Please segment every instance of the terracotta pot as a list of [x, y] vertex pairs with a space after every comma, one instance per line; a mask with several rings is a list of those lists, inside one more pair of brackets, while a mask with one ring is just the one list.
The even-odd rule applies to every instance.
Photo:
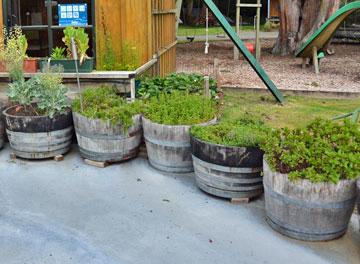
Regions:
[[25, 73], [36, 73], [38, 70], [38, 63], [37, 59], [31, 58], [24, 60], [23, 69]]
[[6, 72], [7, 71], [6, 68], [5, 62], [1, 61], [0, 64], [0, 72]]

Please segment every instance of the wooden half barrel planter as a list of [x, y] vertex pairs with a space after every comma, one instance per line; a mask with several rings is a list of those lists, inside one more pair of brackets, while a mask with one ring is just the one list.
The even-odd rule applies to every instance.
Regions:
[[12, 106], [3, 111], [5, 117], [6, 127], [6, 131], [13, 153], [18, 157], [28, 159], [43, 159], [50, 158], [67, 153], [71, 148], [73, 132], [73, 125], [71, 111], [69, 108], [64, 114], [58, 114], [51, 118], [47, 116], [17, 116], [15, 110], [17, 106]]
[[272, 228], [282, 234], [296, 239], [308, 241], [326, 241], [338, 238], [346, 233], [351, 216], [353, 212], [357, 196], [356, 189], [356, 181], [346, 180], [342, 180], [337, 185], [329, 182], [317, 183], [313, 183], [308, 180], [301, 179], [296, 181], [290, 181], [287, 174], [283, 174], [273, 171], [264, 158], [264, 176], [265, 204], [267, 221]]
[[[0, 116], [0, 149], [2, 149], [4, 145], [5, 137], [5, 127], [3, 118], [2, 111], [1, 111]], [[1, 109], [2, 110], [1, 104], [0, 106], [0, 111]]]
[[263, 159], [263, 153], [258, 147], [233, 147], [215, 144], [203, 141], [191, 135], [191, 143], [196, 182], [199, 188], [204, 191], [215, 196], [232, 199], [250, 199], [259, 196], [263, 193], [262, 163]]
[[88, 160], [98, 162], [111, 163], [125, 161], [134, 158], [138, 155], [140, 146], [142, 139], [141, 115], [135, 115], [133, 118], [133, 125], [126, 131], [121, 124], [114, 125], [109, 121], [105, 121], [98, 119], [90, 119], [78, 113], [74, 112], [73, 115], [75, 130], [80, 151], [82, 157]]
[[358, 196], [357, 205], [357, 209], [359, 217], [359, 222], [360, 220], [360, 179], [358, 179], [357, 184], [357, 190]]
[[[190, 125], [164, 125], [153, 122], [145, 117], [143, 117], [142, 120], [144, 132], [144, 136], [150, 165], [161, 171], [175, 173], [186, 173], [194, 171], [191, 152], [190, 137]], [[215, 119], [201, 125], [213, 124], [216, 123], [216, 119]]]

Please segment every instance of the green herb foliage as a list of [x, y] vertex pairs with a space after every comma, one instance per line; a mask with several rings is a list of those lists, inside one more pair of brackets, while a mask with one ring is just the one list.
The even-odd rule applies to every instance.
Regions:
[[26, 37], [22, 32], [21, 27], [16, 26], [8, 31], [4, 28], [4, 35], [5, 45], [2, 45], [1, 50], [1, 58], [5, 61], [7, 70], [9, 71], [11, 80], [15, 81], [23, 79], [23, 64], [25, 59], [27, 58], [26, 53], [28, 47], [28, 43]]
[[360, 132], [358, 124], [353, 123], [347, 120], [343, 123], [338, 123], [327, 120], [318, 119], [310, 123], [306, 128], [302, 128], [291, 130], [286, 128], [272, 131], [268, 140], [261, 146], [267, 155], [267, 159], [271, 167], [275, 170], [282, 173], [288, 173], [291, 180], [302, 179], [307, 179], [313, 182], [330, 182], [337, 183], [343, 179], [349, 179], [354, 180], [360, 176]]
[[61, 47], [57, 47], [53, 48], [51, 55], [51, 58], [55, 60], [59, 60], [66, 59], [65, 53], [66, 49]]
[[[155, 96], [158, 96], [162, 93], [170, 93], [174, 91], [181, 91], [191, 93], [203, 93], [204, 89], [204, 77], [198, 74], [174, 73], [164, 77], [154, 77], [156, 78], [145, 77], [141, 79], [141, 84], [137, 92], [137, 97], [148, 98]], [[210, 79], [210, 90], [212, 97], [215, 97], [217, 93], [217, 85], [215, 80]]]
[[72, 58], [72, 47], [71, 40], [73, 37], [77, 48], [78, 57], [81, 63], [88, 57], [86, 53], [89, 48], [89, 37], [84, 28], [76, 28], [71, 26], [67, 26], [63, 31], [64, 35], [63, 41], [67, 48], [67, 50], [66, 48], [68, 58]]
[[86, 89], [82, 94], [83, 106], [83, 112], [81, 112], [81, 107], [79, 98], [73, 101], [73, 111], [80, 113], [85, 116], [92, 119], [100, 119], [106, 122], [110, 121], [113, 125], [117, 125], [121, 124], [125, 131], [132, 126], [133, 122], [132, 118], [133, 116], [142, 112], [143, 105], [141, 101], [137, 101], [133, 103], [129, 103], [124, 99], [117, 94], [116, 89], [111, 87], [105, 86], [100, 86], [102, 87]]
[[215, 144], [236, 147], [257, 147], [265, 142], [269, 128], [264, 125], [264, 123], [254, 118], [246, 117], [245, 116], [239, 120], [228, 122], [220, 122], [219, 124], [207, 126], [195, 126], [191, 128], [191, 134], [195, 137], [201, 140]]
[[69, 104], [66, 96], [67, 88], [62, 84], [61, 69], [57, 67], [52, 67], [47, 69], [44, 73], [37, 76], [26, 81], [24, 78], [20, 79], [9, 84], [8, 95], [11, 101], [23, 106], [25, 110], [31, 110], [31, 114], [44, 115], [54, 118], [55, 114], [64, 112], [69, 106]]
[[37, 102], [37, 107], [46, 115], [52, 118], [58, 113], [62, 113], [66, 111], [70, 106], [68, 100], [66, 96], [68, 89], [62, 83], [62, 79], [61, 74], [64, 69], [54, 66], [46, 69], [44, 73], [39, 75], [35, 79], [38, 87]]
[[149, 101], [145, 113], [146, 117], [154, 122], [167, 125], [190, 125], [203, 123], [215, 118], [217, 111], [216, 104], [210, 99], [200, 95], [175, 92], [171, 94], [162, 94], [157, 97], [152, 97]]

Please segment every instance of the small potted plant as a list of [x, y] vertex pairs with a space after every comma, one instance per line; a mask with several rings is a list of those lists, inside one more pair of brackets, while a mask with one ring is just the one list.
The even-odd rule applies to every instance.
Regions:
[[360, 131], [358, 125], [347, 120], [343, 123], [336, 123], [332, 121], [318, 119], [304, 128], [291, 130], [287, 129], [274, 130], [262, 146], [266, 154], [264, 161], [264, 178], [265, 200], [267, 220], [271, 227], [283, 234], [296, 239], [311, 241], [324, 241], [338, 238], [346, 232], [350, 218], [353, 212], [356, 200], [356, 180], [360, 174]]
[[244, 117], [236, 121], [225, 121], [218, 124], [206, 126], [195, 126], [191, 128], [191, 141], [193, 160], [197, 185], [201, 189], [206, 192], [216, 196], [233, 199], [240, 198], [244, 198], [248, 199], [256, 197], [263, 193], [262, 173], [263, 151], [258, 147], [266, 139], [268, 128], [260, 121], [255, 118]]
[[143, 119], [144, 136], [150, 164], [154, 167], [162, 171], [180, 173], [191, 172], [193, 169], [190, 141], [190, 135], [189, 130], [192, 125], [207, 124], [216, 122], [217, 106], [214, 101], [201, 95], [175, 92], [171, 94], [160, 94], [158, 97], [154, 97], [149, 100]]
[[50, 59], [42, 60], [40, 62], [40, 68], [42, 71], [47, 68], [50, 63], [51, 66], [58, 65], [62, 66], [65, 72], [76, 72], [75, 61], [73, 60], [71, 39], [74, 38], [77, 49], [79, 61], [76, 61], [78, 68], [79, 72], [91, 72], [94, 67], [94, 59], [87, 56], [87, 52], [89, 48], [89, 37], [84, 28], [77, 28], [69, 26], [65, 28], [63, 32], [64, 34], [63, 41], [67, 49], [59, 47], [54, 48]]
[[125, 99], [121, 98], [113, 87], [102, 86], [104, 87], [93, 88], [85, 90], [80, 97], [73, 101], [73, 117], [76, 134], [81, 154], [84, 158], [93, 161], [110, 163], [128, 160], [137, 156], [142, 138], [141, 116], [142, 106], [142, 101], [136, 101], [132, 103], [128, 103]]
[[[1, 49], [3, 54], [2, 57], [6, 67], [9, 72], [13, 71], [12, 67], [21, 67], [23, 72], [30, 73], [36, 73], [38, 69], [38, 62], [36, 58], [32, 58], [28, 57], [26, 53], [28, 48], [28, 44], [26, 36], [22, 32], [21, 27], [15, 27], [8, 32], [4, 29], [5, 41], [5, 46]], [[15, 66], [16, 63], [20, 66]]]
[[41, 159], [53, 157], [64, 154], [70, 150], [72, 140], [73, 130], [71, 111], [66, 95], [67, 90], [62, 83], [62, 78], [58, 69], [52, 68], [46, 72], [26, 81], [23, 77], [16, 80], [9, 84], [9, 90], [8, 95], [14, 105], [3, 111], [6, 123], [6, 132], [12, 149], [14, 154], [19, 157], [29, 159]]

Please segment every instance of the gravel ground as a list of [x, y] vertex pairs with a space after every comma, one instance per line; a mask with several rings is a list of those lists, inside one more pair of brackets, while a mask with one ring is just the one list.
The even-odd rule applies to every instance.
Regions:
[[[273, 81], [279, 89], [288, 90], [328, 92], [345, 92], [360, 93], [360, 49], [359, 45], [342, 45], [338, 44], [331, 46], [335, 51], [335, 55], [328, 56], [321, 61], [321, 73], [317, 76], [311, 66], [303, 70], [301, 66], [301, 59], [295, 58], [291, 56], [275, 56], [270, 53], [273, 41], [264, 41], [262, 56], [260, 63]], [[179, 44], [177, 51], [177, 71], [192, 72], [214, 75], [214, 60], [216, 57], [219, 61], [219, 71], [218, 80], [221, 86], [226, 87], [253, 88], [265, 88], [264, 84], [248, 64], [242, 57], [240, 61], [233, 61], [233, 51], [231, 42], [225, 41], [211, 43], [208, 56], [204, 54], [204, 43]]]

